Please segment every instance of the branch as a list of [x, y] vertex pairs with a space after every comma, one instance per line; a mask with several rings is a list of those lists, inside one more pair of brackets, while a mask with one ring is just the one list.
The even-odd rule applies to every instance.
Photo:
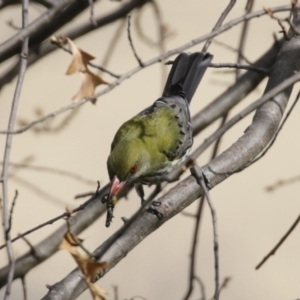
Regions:
[[266, 74], [266, 76], [269, 72], [269, 70], [267, 69], [262, 68], [251, 65], [246, 65], [235, 63], [210, 63], [209, 67], [216, 68], [229, 68], [242, 69], [256, 72]]
[[262, 260], [255, 268], [255, 270], [258, 270], [272, 255], [276, 255], [275, 254], [278, 249], [284, 242], [297, 226], [300, 221], [300, 214], [295, 221], [294, 221], [292, 225], [284, 235], [274, 247]]
[[127, 33], [129, 42], [135, 58], [136, 58], [137, 61], [140, 67], [143, 67], [144, 66], [142, 61], [138, 55], [135, 49], [132, 39], [131, 34], [131, 29], [130, 31], [131, 25], [131, 15], [128, 15], [127, 18]]
[[[2, 192], [3, 196], [2, 203], [2, 221], [5, 241], [7, 245], [6, 249], [8, 257], [9, 265], [9, 269], [7, 279], [7, 284], [4, 299], [8, 299], [11, 291], [11, 288], [14, 277], [15, 267], [15, 259], [11, 241], [10, 232], [11, 227], [12, 215], [15, 200], [13, 201], [11, 209], [11, 214], [9, 214], [8, 186], [8, 181], [9, 163], [12, 144], [13, 135], [9, 134], [6, 136], [6, 140], [4, 152], [2, 175]], [[23, 83], [25, 75], [27, 65], [28, 45], [28, 38], [25, 38], [22, 43], [22, 46], [20, 58], [20, 64], [19, 75], [12, 103], [8, 126], [8, 131], [13, 131], [16, 118], [18, 105], [21, 93]], [[22, 0], [22, 28], [26, 27], [28, 23], [28, 14], [29, 0]]]
[[[247, 22], [246, 20], [243, 24], [240, 41], [239, 43], [238, 50], [237, 60], [237, 64], [240, 64], [242, 59], [244, 56], [243, 54], [245, 45], [246, 43], [246, 39], [248, 31], [249, 23], [249, 19]], [[248, 13], [251, 12], [253, 8], [254, 2], [254, 0], [247, 0], [247, 4], [245, 9], [247, 14]], [[239, 69], [238, 68], [236, 71], [236, 80], [240, 75]]]
[[[229, 4], [227, 6], [223, 12], [222, 13], [220, 17], [217, 22], [213, 28], [212, 32], [216, 30], [221, 27], [222, 24], [225, 19], [229, 13], [232, 9], [236, 2], [236, 0], [230, 0]], [[211, 38], [207, 40], [202, 49], [202, 52], [206, 53], [213, 39], [213, 37], [211, 37]]]

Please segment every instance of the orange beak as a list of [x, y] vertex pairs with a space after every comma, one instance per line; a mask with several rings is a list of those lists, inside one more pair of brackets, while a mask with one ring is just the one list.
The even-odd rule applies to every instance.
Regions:
[[117, 176], [114, 176], [112, 180], [111, 181], [110, 189], [109, 198], [112, 199], [112, 197], [116, 197], [118, 194], [123, 188], [126, 184], [126, 181], [120, 181]]

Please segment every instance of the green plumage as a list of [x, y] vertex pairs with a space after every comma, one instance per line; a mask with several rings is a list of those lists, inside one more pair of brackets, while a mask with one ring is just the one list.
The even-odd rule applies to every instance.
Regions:
[[[110, 177], [116, 176], [121, 180], [132, 179], [127, 177], [134, 177], [139, 176], [141, 180], [146, 177], [151, 176], [172, 165], [172, 161], [175, 159], [174, 155], [178, 146], [179, 140], [179, 133], [180, 129], [176, 120], [174, 111], [166, 106], [154, 111], [150, 114], [143, 116], [138, 115], [126, 122], [120, 127], [113, 140], [111, 148], [111, 153], [108, 160], [108, 169]], [[137, 165], [137, 171], [134, 175], [129, 172], [135, 164]]]
[[[164, 90], [162, 97], [157, 100], [150, 106], [121, 126], [115, 136], [111, 146], [111, 151], [107, 163], [109, 175], [111, 180], [110, 193], [110, 198], [116, 196], [122, 189], [126, 183], [131, 182], [137, 183], [136, 187], [141, 187], [140, 183], [149, 183], [153, 177], [170, 172], [180, 161], [184, 159], [191, 149], [193, 142], [193, 132], [190, 119], [189, 104], [203, 76], [213, 57], [208, 53], [201, 53], [197, 52], [191, 54], [183, 53], [177, 56], [172, 65]], [[136, 188], [142, 200], [143, 196], [142, 188]]]

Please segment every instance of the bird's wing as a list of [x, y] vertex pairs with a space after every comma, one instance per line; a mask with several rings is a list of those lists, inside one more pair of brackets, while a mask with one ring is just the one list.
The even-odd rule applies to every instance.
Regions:
[[192, 131], [189, 108], [185, 99], [178, 96], [171, 97], [163, 97], [154, 102], [154, 104], [137, 115], [141, 118], [147, 120], [148, 136], [152, 135], [151, 134], [150, 130], [155, 130], [155, 134], [161, 142], [159, 146], [160, 151], [166, 154], [169, 160], [177, 160], [185, 156], [190, 149], [193, 143]]

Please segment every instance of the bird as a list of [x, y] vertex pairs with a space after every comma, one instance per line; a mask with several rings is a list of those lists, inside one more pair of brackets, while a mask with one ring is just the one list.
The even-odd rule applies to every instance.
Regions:
[[108, 199], [115, 199], [128, 183], [134, 183], [137, 192], [143, 203], [144, 199], [143, 184], [150, 184], [158, 176], [164, 175], [170, 172], [186, 158], [192, 148], [193, 142], [193, 129], [192, 129], [189, 105], [204, 74], [214, 56], [208, 53], [195, 52], [193, 53], [182, 53], [178, 55], [174, 61], [166, 64], [172, 64], [163, 92], [162, 97], [158, 98], [153, 104], [145, 109], [123, 124], [118, 130], [115, 135], [111, 145], [111, 150], [107, 160], [107, 166], [110, 182]]

